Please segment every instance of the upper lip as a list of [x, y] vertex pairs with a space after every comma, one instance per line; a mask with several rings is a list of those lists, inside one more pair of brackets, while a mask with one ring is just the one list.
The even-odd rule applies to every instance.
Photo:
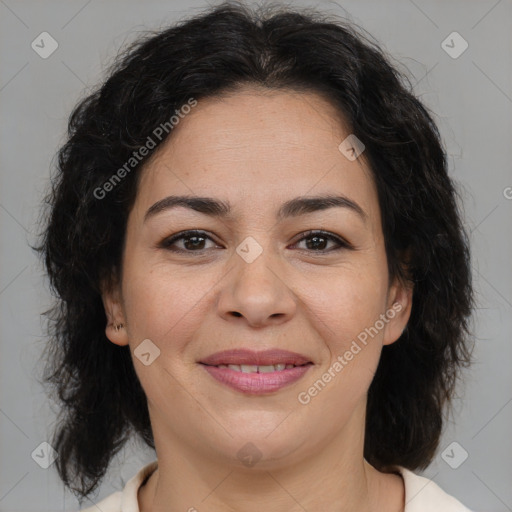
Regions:
[[235, 349], [217, 352], [201, 360], [200, 363], [215, 366], [223, 364], [250, 365], [260, 366], [269, 365], [284, 364], [303, 365], [311, 362], [308, 358], [297, 353], [279, 349], [271, 349], [263, 351], [254, 351], [246, 349]]

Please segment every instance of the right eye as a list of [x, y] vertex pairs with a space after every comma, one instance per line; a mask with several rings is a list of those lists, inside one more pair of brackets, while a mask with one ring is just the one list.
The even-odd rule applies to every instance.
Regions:
[[[194, 252], [201, 252], [205, 251], [204, 245], [206, 240], [209, 240], [213, 242], [212, 238], [208, 236], [205, 232], [197, 230], [186, 230], [188, 231], [183, 231], [166, 238], [159, 243], [159, 247], [160, 247], [173, 252], [189, 253]], [[178, 248], [175, 243], [183, 241], [183, 248]]]

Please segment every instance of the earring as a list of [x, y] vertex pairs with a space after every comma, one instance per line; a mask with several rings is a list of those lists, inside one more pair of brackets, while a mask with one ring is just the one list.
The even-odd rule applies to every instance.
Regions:
[[119, 333], [120, 328], [124, 327], [122, 323], [118, 324], [115, 324], [111, 323], [113, 324], [109, 324], [113, 326], [117, 334], [118, 331]]

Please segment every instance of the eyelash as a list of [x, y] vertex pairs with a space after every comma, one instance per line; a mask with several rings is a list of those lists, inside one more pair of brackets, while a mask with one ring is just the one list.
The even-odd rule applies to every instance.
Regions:
[[[186, 231], [180, 232], [165, 239], [159, 244], [159, 247], [177, 253], [197, 253], [201, 254], [208, 249], [196, 250], [198, 251], [191, 250], [171, 248], [172, 244], [179, 240], [197, 237], [206, 238], [213, 242], [215, 241], [203, 231], [197, 230], [188, 230]], [[340, 237], [329, 232], [318, 230], [311, 230], [304, 233], [304, 236], [297, 241], [294, 245], [298, 244], [304, 240], [310, 239], [316, 236], [336, 242], [339, 245], [333, 249], [323, 250], [311, 250], [305, 249], [305, 251], [320, 254], [325, 254], [343, 249], [353, 249], [353, 246]]]

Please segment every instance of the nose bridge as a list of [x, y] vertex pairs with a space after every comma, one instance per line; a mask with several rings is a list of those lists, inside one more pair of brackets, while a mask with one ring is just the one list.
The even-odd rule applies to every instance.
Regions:
[[279, 263], [279, 255], [274, 254], [271, 244], [265, 242], [262, 236], [258, 237], [262, 243], [252, 236], [248, 236], [236, 247], [236, 252], [233, 256], [233, 272], [228, 273], [226, 285], [222, 289], [219, 304], [219, 313], [225, 317], [244, 317], [251, 325], [262, 324], [269, 321], [274, 322], [278, 319], [284, 320], [292, 314], [295, 308], [294, 294], [285, 281], [285, 275], [280, 275], [283, 267]]
[[275, 280], [280, 281], [277, 275], [278, 271], [278, 259], [273, 252], [272, 244], [268, 240], [268, 235], [264, 236], [260, 234], [258, 237], [260, 242], [253, 236], [248, 236], [237, 246], [234, 258], [237, 291], [251, 293], [262, 296], [266, 294], [271, 295], [275, 295], [282, 284], [276, 283]]

